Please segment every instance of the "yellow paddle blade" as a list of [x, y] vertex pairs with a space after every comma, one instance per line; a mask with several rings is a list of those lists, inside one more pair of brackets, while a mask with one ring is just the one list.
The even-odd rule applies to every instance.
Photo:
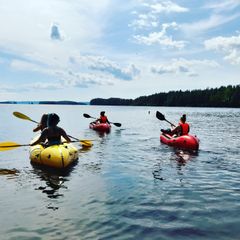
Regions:
[[81, 145], [84, 147], [92, 147], [93, 145], [91, 141], [89, 140], [80, 140]]
[[18, 112], [14, 111], [16, 112], [12, 112], [14, 113], [12, 114], [18, 118], [25, 120], [27, 120], [31, 121], [35, 123], [39, 123], [38, 122], [33, 120], [29, 117], [26, 115], [22, 113]]
[[1, 142], [0, 145], [0, 151], [5, 151], [14, 149], [18, 147], [23, 146], [19, 144], [14, 142]]
[[22, 113], [18, 112], [14, 111], [16, 112], [13, 112], [13, 115], [19, 118], [26, 120], [32, 120], [30, 118]]

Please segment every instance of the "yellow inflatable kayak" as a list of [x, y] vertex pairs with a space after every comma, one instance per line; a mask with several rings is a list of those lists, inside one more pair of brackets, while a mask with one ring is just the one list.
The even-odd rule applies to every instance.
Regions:
[[43, 165], [56, 168], [65, 168], [72, 164], [72, 163], [78, 159], [78, 151], [76, 147], [70, 143], [64, 143], [60, 145], [53, 145], [45, 148], [41, 145], [37, 145], [30, 147], [30, 159], [32, 163]]

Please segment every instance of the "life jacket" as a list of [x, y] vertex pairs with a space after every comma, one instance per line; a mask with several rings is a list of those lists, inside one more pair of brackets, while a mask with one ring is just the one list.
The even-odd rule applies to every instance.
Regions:
[[100, 116], [100, 123], [106, 123], [107, 121], [107, 117], [105, 116]]
[[181, 123], [180, 121], [179, 125], [181, 128], [181, 135], [187, 135], [190, 129], [190, 127], [188, 123]]

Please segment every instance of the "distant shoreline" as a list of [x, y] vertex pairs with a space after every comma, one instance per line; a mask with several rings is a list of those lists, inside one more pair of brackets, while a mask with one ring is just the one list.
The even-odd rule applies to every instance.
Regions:
[[93, 99], [89, 102], [80, 102], [63, 100], [61, 101], [4, 101], [0, 102], [0, 104], [29, 104], [62, 105], [91, 105], [114, 106], [144, 106], [183, 107], [218, 107], [220, 108], [225, 107], [236, 108], [240, 108], [240, 85], [232, 86], [231, 85], [224, 87], [214, 88], [202, 90], [171, 91], [167, 93], [163, 92], [157, 93], [151, 95], [145, 96], [141, 96], [135, 99], [110, 98], [106, 99], [102, 98], [97, 98]]
[[240, 108], [240, 85], [234, 86], [230, 85], [226, 87], [214, 88], [202, 90], [171, 91], [167, 93], [163, 92], [157, 93], [151, 95], [145, 96], [141, 96], [135, 99], [110, 98], [106, 99], [102, 98], [95, 98], [90, 101], [90, 105], [97, 105], [120, 106], [145, 106], [182, 107], [218, 107], [220, 108], [225, 107], [236, 108]]
[[47, 105], [89, 105], [89, 102], [83, 102], [67, 101], [1, 101], [0, 104], [23, 104], [40, 105], [40, 104]]

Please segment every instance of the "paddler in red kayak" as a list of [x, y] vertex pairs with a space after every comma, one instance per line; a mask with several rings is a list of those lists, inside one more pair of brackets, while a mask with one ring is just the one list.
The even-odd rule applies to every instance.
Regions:
[[174, 135], [174, 134], [178, 136], [186, 135], [188, 134], [190, 130], [190, 126], [189, 125], [186, 121], [186, 114], [183, 114], [177, 127], [176, 127], [172, 130], [168, 129], [166, 130], [162, 129], [160, 130], [164, 133], [166, 133], [170, 135]]
[[94, 122], [98, 123], [96, 122], [102, 123], [106, 123], [110, 124], [109, 120], [108, 119], [106, 115], [105, 117], [105, 111], [101, 111], [100, 113], [100, 117]]

